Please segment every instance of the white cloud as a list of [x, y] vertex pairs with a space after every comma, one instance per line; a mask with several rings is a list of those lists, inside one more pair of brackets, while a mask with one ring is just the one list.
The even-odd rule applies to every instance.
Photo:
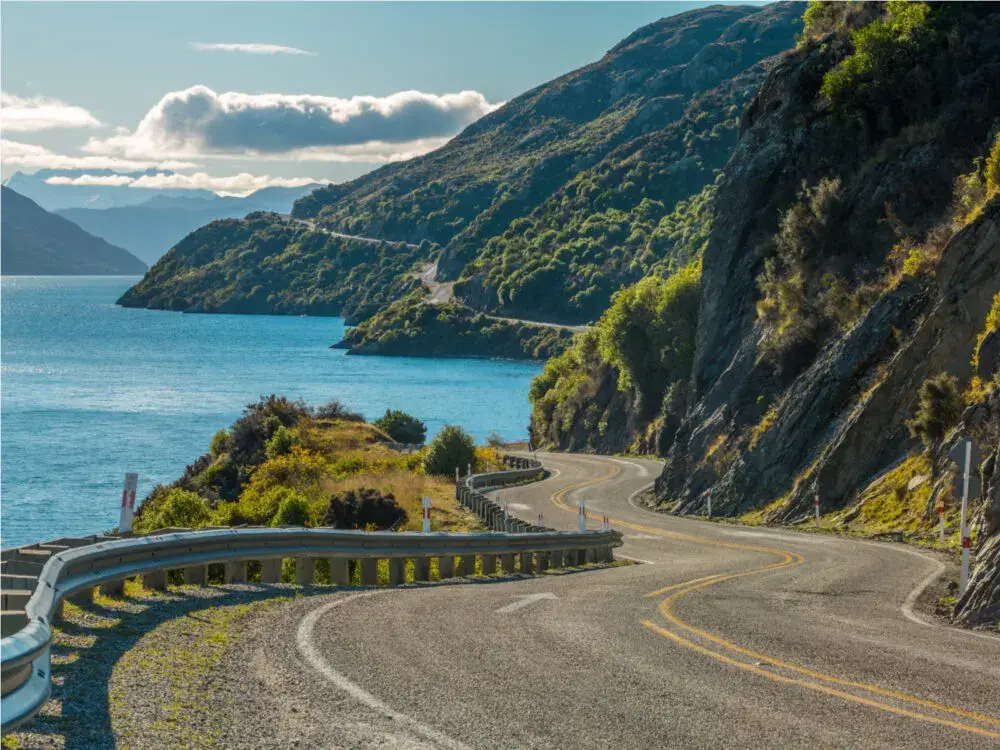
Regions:
[[107, 155], [70, 156], [56, 153], [37, 145], [2, 139], [0, 143], [0, 161], [6, 165], [30, 169], [93, 169], [134, 170], [153, 168], [170, 169], [187, 169], [199, 166], [197, 162], [169, 159], [151, 159], [139, 160]]
[[127, 175], [81, 175], [77, 177], [59, 176], [53, 176], [44, 180], [46, 184], [62, 186], [88, 186], [115, 187], [129, 185], [135, 181], [135, 178]]
[[211, 43], [189, 42], [189, 48], [200, 51], [215, 51], [234, 52], [263, 55], [283, 54], [312, 56], [316, 53], [294, 47], [280, 45], [259, 43]]
[[311, 95], [217, 93], [204, 86], [197, 86], [165, 95], [144, 117], [135, 130], [103, 139], [91, 139], [83, 148], [90, 153], [137, 158], [209, 156], [263, 158], [278, 156], [299, 160], [382, 161], [409, 158], [437, 147], [479, 118], [497, 108], [476, 90], [440, 95], [405, 90], [385, 97], [359, 96], [348, 99]]
[[223, 195], [246, 195], [261, 188], [277, 186], [282, 187], [298, 187], [314, 183], [325, 183], [326, 181], [305, 177], [286, 178], [267, 175], [255, 175], [245, 172], [228, 176], [211, 176], [204, 172], [189, 174], [167, 173], [162, 172], [151, 175], [142, 175], [138, 177], [127, 175], [80, 175], [75, 177], [55, 176], [47, 178], [45, 182], [52, 185], [77, 186], [127, 186], [139, 189], [207, 189]]
[[0, 92], [0, 130], [14, 132], [35, 132], [52, 129], [65, 128], [101, 127], [102, 123], [95, 118], [88, 110], [78, 106], [69, 105], [57, 100], [40, 97], [26, 98]]

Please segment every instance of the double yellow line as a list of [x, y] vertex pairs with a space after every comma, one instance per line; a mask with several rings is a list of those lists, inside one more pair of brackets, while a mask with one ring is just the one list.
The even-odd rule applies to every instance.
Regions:
[[[745, 550], [773, 555], [780, 559], [776, 562], [746, 571], [711, 575], [668, 586], [645, 594], [648, 599], [669, 594], [659, 605], [658, 609], [667, 622], [679, 629], [719, 646], [723, 651], [716, 651], [648, 620], [639, 621], [644, 627], [680, 645], [729, 665], [783, 684], [791, 684], [845, 700], [913, 719], [1000, 740], [999, 731], [891, 704], [872, 697], [860, 696], [832, 686], [861, 690], [875, 696], [883, 696], [911, 706], [917, 706], [961, 719], [968, 719], [1000, 729], [1000, 719], [860, 682], [840, 678], [793, 664], [743, 647], [684, 621], [673, 610], [674, 604], [686, 595], [726, 581], [802, 564], [805, 558], [794, 552], [776, 548], [742, 544], [688, 535], [633, 523], [619, 519], [610, 519], [614, 525], [658, 536], [698, 544]], [[552, 502], [564, 511], [577, 512], [566, 503], [565, 497], [573, 491], [614, 478], [620, 472], [613, 463], [605, 474], [561, 489], [551, 495]], [[812, 679], [802, 679], [774, 672], [727, 655], [724, 651], [767, 664]]]

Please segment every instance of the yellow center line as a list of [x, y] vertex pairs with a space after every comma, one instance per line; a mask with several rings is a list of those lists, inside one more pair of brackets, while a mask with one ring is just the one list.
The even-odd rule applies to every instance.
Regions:
[[[730, 542], [683, 534], [612, 518], [614, 525], [660, 536], [699, 544], [771, 554], [782, 558], [777, 562], [739, 573], [721, 573], [674, 584], [649, 593], [645, 597], [653, 597], [672, 592], [659, 606], [659, 612], [672, 624], [733, 652], [829, 683], [862, 690], [979, 722], [1000, 726], [1000, 719], [935, 702], [865, 683], [843, 679], [803, 667], [742, 647], [684, 621], [673, 612], [673, 605], [687, 594], [730, 580], [802, 564], [805, 558], [789, 550]], [[899, 715], [993, 738], [1000, 738], [999, 732], [913, 711], [859, 696], [812, 682], [777, 674], [719, 653], [644, 619], [641, 625], [679, 644], [723, 662], [779, 682], [796, 685]], [[561, 489], [551, 495], [552, 502], [563, 511], [577, 512], [564, 501], [570, 492], [611, 479], [619, 473], [617, 466], [611, 464], [608, 471], [599, 476]], [[597, 516], [587, 513], [588, 518]]]

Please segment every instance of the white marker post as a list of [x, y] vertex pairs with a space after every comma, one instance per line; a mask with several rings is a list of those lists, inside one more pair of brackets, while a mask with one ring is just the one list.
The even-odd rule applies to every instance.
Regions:
[[579, 531], [582, 533], [586, 531], [586, 519], [585, 502], [582, 498], [578, 505], [578, 521]]
[[814, 503], [815, 509], [815, 520], [816, 528], [819, 529], [820, 527], [820, 501], [819, 494], [816, 494]]
[[707, 501], [707, 518], [710, 520], [712, 517], [712, 490], [710, 489], [706, 491]]
[[422, 533], [430, 533], [430, 519], [431, 499], [428, 497], [423, 497], [422, 501], [423, 505], [423, 512]]
[[945, 544], [945, 510], [943, 493], [938, 502], [939, 528], [939, 543], [943, 545]]
[[537, 522], [538, 526], [543, 526], [543, 514], [539, 511]]
[[119, 532], [124, 533], [131, 532], [135, 506], [135, 500], [137, 491], [138, 477], [138, 473], [126, 473], [124, 486], [121, 499], [121, 505], [119, 527]]
[[969, 479], [971, 470], [972, 442], [968, 438], [965, 442], [965, 451], [963, 487], [961, 510], [961, 530], [962, 564], [960, 588], [960, 595], [964, 595], [968, 584], [971, 540], [969, 534], [967, 515], [968, 511]]
[[460, 471], [458, 466], [456, 466], [455, 469], [455, 477], [456, 485], [458, 485], [460, 481]]
[[471, 476], [472, 473], [471, 468], [471, 463], [468, 463], [467, 466], [467, 476]]

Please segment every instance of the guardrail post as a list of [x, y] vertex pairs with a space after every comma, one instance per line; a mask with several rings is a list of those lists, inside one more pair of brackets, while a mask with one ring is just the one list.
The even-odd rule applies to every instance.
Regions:
[[492, 554], [481, 554], [482, 566], [482, 575], [487, 576], [491, 576], [495, 574], [496, 570], [496, 556]]
[[430, 581], [430, 557], [418, 557], [413, 559], [414, 567], [414, 581]]
[[166, 591], [168, 587], [167, 582], [167, 569], [162, 569], [149, 572], [143, 574], [143, 587], [150, 590]]
[[460, 575], [465, 576], [472, 576], [475, 572], [475, 555], [463, 555], [459, 557]]
[[225, 583], [241, 583], [247, 581], [247, 563], [244, 561], [236, 561], [234, 562], [227, 562], [225, 568]]
[[361, 560], [361, 584], [367, 586], [378, 586], [378, 572], [377, 559], [371, 558], [366, 558]]
[[505, 554], [501, 556], [501, 564], [504, 574], [510, 574], [514, 572], [514, 554], [510, 553], [511, 554]]
[[281, 583], [282, 559], [266, 559], [261, 561], [261, 583]]
[[521, 552], [519, 556], [520, 568], [521, 574], [530, 575], [533, 573], [533, 553], [529, 552]]
[[350, 573], [349, 560], [341, 558], [329, 558], [331, 584], [337, 586], [349, 586], [351, 582], [350, 579]]
[[207, 566], [203, 565], [188, 567], [184, 569], [185, 584], [204, 586], [207, 584]]
[[124, 598], [124, 587], [125, 579], [121, 579], [100, 584], [100, 592], [102, 596], [113, 598]]
[[559, 550], [555, 550], [550, 552], [550, 564], [552, 568], [559, 568], [563, 567], [563, 551]]
[[602, 546], [600, 549], [602, 562], [614, 562], [613, 552], [613, 548], [610, 546]]
[[295, 576], [296, 584], [305, 586], [313, 583], [315, 568], [315, 562], [314, 558], [300, 557], [296, 559], [295, 567], [296, 571]]
[[398, 586], [404, 582], [405, 566], [405, 558], [391, 558], [388, 560], [389, 566], [389, 586]]
[[446, 580], [454, 577], [455, 573], [455, 557], [447, 554], [446, 556], [438, 557], [439, 580]]
[[539, 573], [544, 573], [549, 569], [550, 561], [550, 553], [548, 552], [540, 551], [536, 553], [537, 557], [537, 568]]

